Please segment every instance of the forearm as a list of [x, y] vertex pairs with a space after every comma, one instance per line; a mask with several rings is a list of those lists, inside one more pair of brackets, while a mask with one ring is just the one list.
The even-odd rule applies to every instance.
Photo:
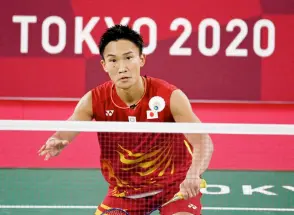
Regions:
[[[56, 131], [51, 137], [51, 138], [55, 138], [63, 140], [67, 140], [69, 143], [81, 132], [69, 131]], [[90, 121], [92, 120], [92, 116], [89, 114], [85, 113], [81, 112], [83, 113], [75, 113], [66, 120], [69, 121]]]
[[199, 176], [205, 172], [209, 165], [213, 152], [213, 144], [211, 138], [206, 134], [192, 134], [194, 135], [189, 135], [189, 141], [193, 147], [192, 162], [189, 172], [191, 175], [195, 176], [195, 175]]
[[70, 143], [79, 133], [80, 132], [64, 131], [57, 131], [59, 132], [55, 132], [53, 135], [52, 134], [50, 138], [54, 138], [63, 140], [67, 140]]

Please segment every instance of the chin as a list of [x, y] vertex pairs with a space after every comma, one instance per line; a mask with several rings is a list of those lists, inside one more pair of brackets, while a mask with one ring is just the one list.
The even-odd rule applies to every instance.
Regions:
[[133, 83], [118, 83], [116, 86], [121, 89], [127, 90], [128, 89], [132, 87], [133, 85]]

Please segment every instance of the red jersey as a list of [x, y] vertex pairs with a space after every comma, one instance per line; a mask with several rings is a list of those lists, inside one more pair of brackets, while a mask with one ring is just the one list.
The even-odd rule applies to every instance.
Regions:
[[[191, 145], [188, 143], [183, 134], [165, 133], [126, 133], [122, 132], [110, 133], [98, 133], [98, 137], [101, 153], [101, 170], [112, 191], [112, 195], [117, 196], [123, 196], [141, 193], [163, 189], [174, 182], [182, 181], [185, 177], [188, 169], [191, 163]], [[176, 87], [162, 80], [150, 77], [145, 77], [145, 92], [139, 103], [133, 108], [128, 107], [120, 98], [117, 94], [112, 81], [107, 82], [97, 87], [92, 90], [92, 102], [94, 118], [98, 121], [118, 121], [155, 122], [175, 122], [170, 109], [170, 98], [172, 93]], [[151, 111], [149, 104], [153, 98], [160, 98], [162, 102], [159, 111]]]

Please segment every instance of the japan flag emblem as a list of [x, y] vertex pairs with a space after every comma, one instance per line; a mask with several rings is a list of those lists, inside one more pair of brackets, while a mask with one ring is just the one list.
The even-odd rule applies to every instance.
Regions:
[[158, 113], [154, 111], [148, 110], [147, 113], [147, 119], [154, 119], [158, 118]]

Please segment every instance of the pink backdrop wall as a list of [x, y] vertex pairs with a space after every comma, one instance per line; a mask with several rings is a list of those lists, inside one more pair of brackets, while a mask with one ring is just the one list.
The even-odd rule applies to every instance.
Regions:
[[[141, 32], [146, 41], [145, 49], [147, 56], [147, 64], [141, 73], [165, 79], [176, 85], [185, 91], [191, 100], [233, 100], [267, 102], [271, 101], [288, 102], [294, 102], [294, 57], [294, 5], [292, 0], [254, 0], [246, 1], [224, 0], [189, 0], [182, 4], [177, 1], [170, 1], [164, 0], [159, 2], [154, 0], [142, 1], [129, 0], [127, 9], [121, 10], [125, 2], [118, 3], [84, 0], [53, 0], [47, 1], [29, 0], [25, 1], [17, 0], [12, 0], [3, 2], [0, 11], [1, 16], [0, 43], [0, 97], [32, 97], [77, 98], [83, 95], [86, 91], [108, 79], [107, 75], [102, 71], [97, 46], [101, 33], [109, 26], [115, 23], [127, 23]], [[179, 48], [173, 48], [181, 37], [185, 38], [179, 47], [190, 49], [183, 53]], [[29, 23], [26, 30], [21, 30], [21, 26], [26, 27], [25, 20]], [[200, 38], [201, 33], [206, 32], [205, 38]], [[88, 40], [83, 40], [83, 32]], [[231, 48], [234, 43], [238, 44], [235, 48]], [[206, 48], [199, 45], [204, 43]], [[216, 51], [210, 50], [213, 46]], [[208, 27], [213, 24], [214, 28]]]

